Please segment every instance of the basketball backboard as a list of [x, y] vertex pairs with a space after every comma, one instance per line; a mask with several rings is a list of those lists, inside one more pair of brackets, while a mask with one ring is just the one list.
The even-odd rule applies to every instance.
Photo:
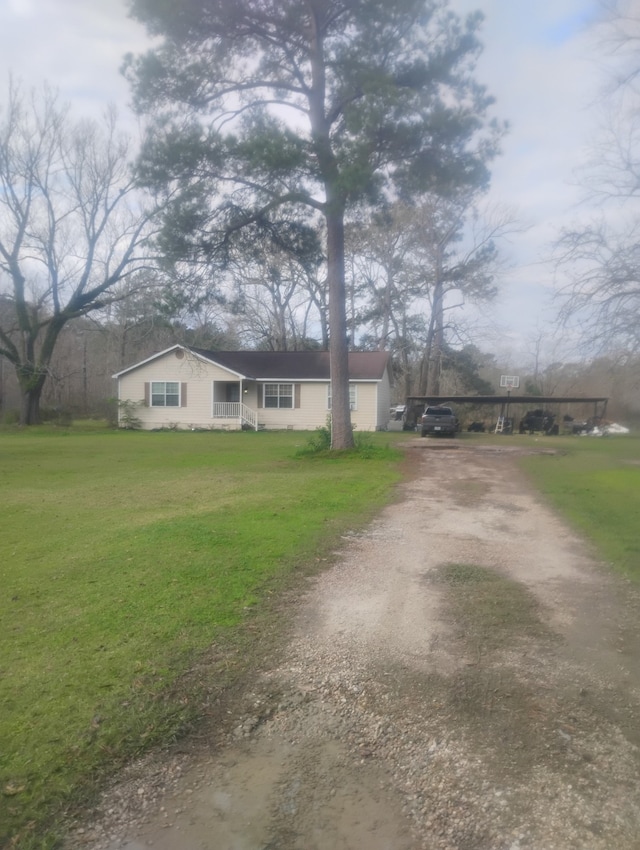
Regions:
[[513, 376], [503, 375], [500, 379], [500, 388], [508, 388], [510, 389], [519, 388], [519, 376]]

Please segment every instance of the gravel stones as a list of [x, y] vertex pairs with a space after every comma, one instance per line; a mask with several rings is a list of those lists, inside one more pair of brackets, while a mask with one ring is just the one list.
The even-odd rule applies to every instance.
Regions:
[[[579, 541], [530, 492], [513, 464], [513, 455], [445, 450], [415, 453], [422, 471], [363, 534], [349, 535], [337, 564], [313, 580], [297, 611], [294, 633], [283, 655], [256, 676], [234, 708], [223, 741], [202, 742], [185, 753], [156, 754], [128, 768], [90, 816], [68, 836], [67, 850], [138, 850], [143, 847], [189, 850], [336, 850], [612, 850], [637, 850], [640, 825], [638, 728], [640, 716], [640, 623], [638, 600], [633, 593], [618, 594], [618, 581], [600, 570]], [[444, 564], [471, 563], [526, 586], [539, 600], [545, 627], [488, 648], [452, 618], [451, 596], [457, 588], [430, 580]], [[615, 640], [624, 625], [625, 651], [620, 653]]]

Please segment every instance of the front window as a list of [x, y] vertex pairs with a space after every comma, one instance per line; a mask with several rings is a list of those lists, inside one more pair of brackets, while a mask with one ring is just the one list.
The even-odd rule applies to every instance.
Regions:
[[156, 407], [180, 407], [180, 397], [179, 382], [151, 382], [151, 406]]
[[[349, 384], [349, 402], [351, 411], [355, 411], [357, 408], [357, 388], [355, 384]], [[332, 407], [331, 385], [329, 383], [328, 390], [328, 399], [327, 406], [330, 411]]]
[[265, 384], [264, 389], [264, 404], [265, 408], [293, 408], [293, 384]]

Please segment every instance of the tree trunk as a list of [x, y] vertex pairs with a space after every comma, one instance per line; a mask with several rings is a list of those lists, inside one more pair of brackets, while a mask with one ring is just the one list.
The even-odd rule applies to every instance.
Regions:
[[432, 308], [423, 357], [421, 361], [420, 368], [419, 386], [420, 390], [419, 394], [425, 396], [430, 392], [429, 380], [430, 372], [430, 366], [434, 340], [434, 330], [435, 316]]
[[36, 372], [26, 373], [24, 369], [17, 370], [21, 391], [21, 402], [20, 425], [27, 426], [40, 424], [40, 403], [42, 391], [46, 380], [46, 374]]
[[342, 209], [329, 206], [326, 214], [327, 236], [327, 279], [329, 295], [329, 321], [330, 337], [329, 341], [331, 392], [332, 401], [331, 414], [332, 425], [331, 430], [331, 449], [350, 449], [354, 444], [350, 413], [349, 392], [348, 356], [344, 259], [344, 214]]
[[409, 354], [406, 314], [402, 318], [402, 324], [400, 333], [395, 328], [397, 338], [402, 340], [400, 351], [400, 358], [403, 378], [404, 398], [405, 399], [412, 394], [412, 372]]
[[340, 190], [340, 174], [332, 148], [330, 128], [325, 109], [326, 87], [326, 70], [323, 41], [324, 14], [320, 4], [317, 9], [310, 3], [310, 27], [309, 45], [312, 73], [312, 84], [308, 94], [309, 106], [309, 117], [314, 148], [325, 189], [324, 215], [327, 229], [327, 286], [329, 294], [329, 336], [330, 374], [332, 398], [331, 417], [331, 448], [335, 450], [350, 449], [354, 444], [350, 416], [345, 271], [344, 234], [345, 199]]
[[28, 426], [40, 424], [40, 401], [42, 388], [35, 390], [29, 390], [22, 394], [20, 425]]
[[444, 280], [442, 248], [439, 244], [436, 258], [435, 281], [432, 308], [432, 312], [427, 343], [427, 353], [428, 351], [426, 394], [431, 395], [440, 395], [442, 361], [444, 345]]
[[443, 328], [436, 318], [433, 339], [430, 348], [430, 352], [428, 364], [427, 389], [427, 394], [436, 396], [441, 394], [441, 379], [444, 338]]

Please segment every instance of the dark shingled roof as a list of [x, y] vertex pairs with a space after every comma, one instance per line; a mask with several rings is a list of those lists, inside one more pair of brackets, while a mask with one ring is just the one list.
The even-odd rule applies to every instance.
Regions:
[[[191, 351], [221, 366], [248, 378], [259, 380], [330, 380], [329, 351], [295, 351], [291, 352], [251, 351], [211, 351], [190, 347]], [[354, 380], [380, 380], [383, 376], [389, 360], [389, 352], [376, 351], [372, 352], [350, 352], [348, 356], [349, 368], [349, 379]]]

